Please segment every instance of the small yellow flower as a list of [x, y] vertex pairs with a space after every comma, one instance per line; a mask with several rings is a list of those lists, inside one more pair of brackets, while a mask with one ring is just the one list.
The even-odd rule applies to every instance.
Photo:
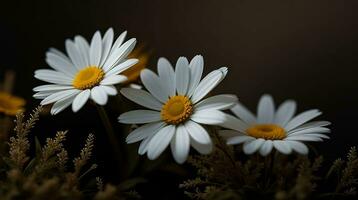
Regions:
[[6, 92], [0, 91], [0, 113], [2, 113], [9, 116], [15, 116], [18, 112], [23, 110], [24, 108], [22, 107], [26, 104], [25, 100], [19, 97], [14, 96]]
[[133, 66], [122, 73], [124, 75], [128, 78], [126, 82], [124, 83], [128, 84], [136, 81], [140, 75], [141, 70], [143, 70], [147, 65], [149, 60], [150, 54], [151, 53], [145, 52], [143, 49], [145, 48], [142, 46], [137, 48], [130, 53], [129, 58], [135, 58], [139, 59], [138, 63]]

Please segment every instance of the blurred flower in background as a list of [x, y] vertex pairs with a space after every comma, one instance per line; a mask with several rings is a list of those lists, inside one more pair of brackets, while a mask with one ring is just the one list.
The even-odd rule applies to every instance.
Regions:
[[137, 88], [142, 86], [135, 84], [137, 81], [140, 75], [141, 70], [145, 69], [148, 65], [151, 53], [150, 52], [145, 50], [145, 46], [143, 45], [138, 47], [137, 47], [129, 54], [128, 58], [136, 58], [138, 59], [138, 63], [135, 64], [135, 65], [121, 73], [125, 76], [127, 77], [127, 81], [123, 84], [130, 84], [130, 86]]
[[8, 116], [14, 116], [19, 112], [24, 110], [24, 106], [26, 103], [26, 101], [22, 98], [15, 96], [7, 92], [1, 91], [0, 91], [0, 113], [4, 114]]
[[244, 143], [243, 149], [246, 154], [251, 154], [259, 151], [262, 156], [268, 155], [274, 147], [276, 149], [281, 153], [286, 154], [290, 154], [293, 150], [301, 154], [307, 154], [308, 150], [307, 146], [301, 142], [306, 141], [323, 141], [323, 138], [328, 139], [330, 138], [323, 133], [329, 133], [331, 129], [325, 128], [331, 123], [327, 121], [315, 121], [306, 123], [322, 114], [319, 110], [314, 109], [303, 112], [294, 117], [296, 109], [296, 103], [291, 100], [287, 100], [279, 106], [276, 113], [273, 98], [269, 95], [263, 95], [260, 100], [258, 106], [257, 117], [254, 116], [249, 110], [239, 103], [230, 110], [239, 118], [232, 118], [226, 125], [236, 131], [226, 130], [221, 131], [221, 135], [227, 138], [227, 144], [231, 145]]

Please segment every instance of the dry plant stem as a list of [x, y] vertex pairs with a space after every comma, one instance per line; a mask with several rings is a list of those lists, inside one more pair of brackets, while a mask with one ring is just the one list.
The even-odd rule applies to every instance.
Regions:
[[[108, 116], [104, 108], [103, 107], [96, 104], [95, 104], [96, 106], [101, 119], [105, 127], [109, 142], [110, 142], [115, 155], [114, 156], [117, 163], [117, 167], [124, 166], [122, 155], [121, 146], [118, 139], [115, 134], [113, 128], [111, 124]], [[120, 170], [120, 174], [122, 170]], [[122, 178], [122, 173], [121, 176]]]
[[234, 159], [230, 154], [225, 148], [226, 143], [225, 145], [222, 141], [222, 139], [218, 134], [216, 129], [214, 128], [212, 128], [213, 133], [216, 138], [218, 142], [219, 143], [215, 146], [219, 149], [228, 157], [234, 168], [236, 168], [236, 163]]

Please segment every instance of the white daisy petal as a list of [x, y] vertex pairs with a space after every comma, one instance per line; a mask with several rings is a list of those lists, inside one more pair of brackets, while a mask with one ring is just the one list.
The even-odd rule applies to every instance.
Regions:
[[308, 150], [309, 151], [307, 146], [301, 142], [295, 141], [286, 141], [287, 144], [290, 145], [291, 148], [298, 153], [305, 155], [308, 154]]
[[190, 120], [188, 120], [184, 125], [187, 131], [193, 140], [194, 140], [198, 143], [203, 144], [207, 144], [211, 143], [211, 140], [209, 135], [205, 129], [199, 124]]
[[214, 88], [223, 80], [226, 75], [228, 70], [226, 67], [222, 67], [221, 69], [215, 70], [207, 75], [199, 84], [195, 90], [191, 98], [194, 104], [201, 100], [204, 97]]
[[51, 83], [65, 85], [72, 85], [72, 79], [66, 75], [64, 73], [52, 70], [41, 69], [35, 71], [35, 75], [34, 75], [37, 79]]
[[47, 52], [46, 55], [46, 63], [51, 67], [56, 70], [65, 74], [69, 77], [73, 77], [75, 75], [76, 71], [76, 70], [73, 63], [66, 57], [65, 58], [56, 54], [52, 52]]
[[178, 94], [181, 95], [186, 95], [187, 90], [188, 90], [190, 74], [189, 68], [188, 64], [189, 66], [188, 60], [184, 57], [180, 57], [177, 61], [175, 71], [176, 89]]
[[141, 141], [141, 142], [138, 149], [138, 154], [140, 155], [144, 155], [147, 151], [149, 142], [150, 142], [152, 138], [155, 135], [156, 131], [154, 134], [148, 137]]
[[261, 147], [259, 151], [262, 156], [267, 156], [271, 151], [273, 147], [273, 142], [270, 140], [266, 140], [262, 146]]
[[97, 86], [91, 89], [91, 99], [95, 101], [96, 103], [100, 105], [104, 105], [106, 104], [108, 100], [108, 96], [104, 90], [99, 86]]
[[79, 70], [85, 67], [86, 67], [85, 63], [80, 53], [78, 48], [77, 47], [74, 42], [69, 39], [68, 38], [65, 42], [66, 52], [67, 50], [68, 55], [70, 58], [75, 67]]
[[235, 115], [241, 119], [246, 123], [249, 125], [251, 124], [255, 124], [257, 121], [256, 122], [256, 117], [245, 107], [240, 103], [238, 102], [235, 106], [231, 108], [231, 110]]
[[265, 141], [265, 140], [260, 138], [255, 140], [254, 140], [246, 142], [247, 143], [244, 143], [243, 149], [244, 153], [249, 155], [252, 154], [258, 150]]
[[323, 139], [322, 138], [308, 135], [299, 135], [295, 136], [289, 136], [284, 139], [286, 142], [286, 140], [289, 141], [287, 140], [292, 141], [323, 141]]
[[122, 95], [123, 95], [130, 100], [138, 104], [148, 108], [160, 111], [161, 110], [163, 105], [149, 93], [143, 90], [130, 88], [122, 88], [120, 91]]
[[37, 99], [44, 99], [53, 94], [60, 91], [64, 91], [63, 90], [60, 90], [56, 91], [42, 91], [34, 94], [33, 97]]
[[158, 130], [162, 128], [165, 124], [166, 123], [160, 122], [154, 122], [156, 123], [151, 123], [141, 126], [138, 128], [137, 128], [128, 135], [126, 139], [126, 143], [128, 143], [128, 144], [137, 142], [147, 138], [153, 135], [158, 132]]
[[292, 150], [291, 146], [286, 143], [286, 141], [276, 140], [274, 140], [273, 143], [273, 145], [280, 153], [285, 154], [289, 154], [293, 151]]
[[190, 142], [191, 146], [201, 154], [202, 154], [206, 155], [211, 153], [213, 149], [213, 142], [212, 144], [211, 140], [209, 144], [203, 144], [199, 143], [190, 136], [191, 138]]
[[164, 103], [168, 100], [169, 97], [168, 96], [163, 88], [163, 87], [159, 80], [160, 80], [158, 76], [153, 72], [152, 71], [147, 69], [143, 69], [141, 72], [140, 76], [143, 83], [146, 89], [156, 98], [160, 101]]
[[285, 127], [286, 124], [291, 120], [295, 113], [296, 109], [296, 102], [291, 100], [288, 100], [286, 101], [280, 105], [275, 115], [274, 122], [275, 124], [279, 124], [280, 126]]
[[47, 84], [49, 85], [44, 85], [38, 86], [34, 88], [33, 87], [33, 91], [37, 92], [44, 91], [53, 91], [55, 92], [61, 90], [74, 89], [74, 87], [73, 86], [61, 85], [51, 84]]
[[293, 129], [316, 117], [322, 114], [321, 113], [319, 110], [313, 109], [314, 110], [309, 110], [302, 113], [298, 115], [288, 122], [286, 126], [284, 127], [287, 132], [288, 130], [288, 132]]
[[210, 109], [222, 110], [227, 109], [233, 106], [237, 101], [237, 97], [236, 95], [232, 95], [224, 94], [222, 95], [218, 95], [205, 99], [197, 104], [195, 106], [197, 111], [201, 110]]
[[245, 132], [248, 127], [249, 129], [249, 126], [245, 123], [239, 119], [233, 116], [226, 114], [225, 115], [225, 120], [219, 125], [225, 128], [232, 129], [241, 132]]
[[203, 71], [204, 63], [203, 57], [200, 55], [196, 55], [191, 61], [189, 65], [190, 73], [190, 80], [187, 96], [191, 97], [199, 83], [201, 79]]
[[127, 34], [127, 31], [124, 31], [116, 40], [113, 45], [111, 49], [110, 54], [112, 54], [114, 50], [115, 50], [121, 46]]
[[102, 80], [100, 84], [103, 85], [112, 85], [122, 83], [126, 81], [127, 81], [128, 78], [126, 76], [122, 75], [114, 75], [107, 77]]
[[49, 48], [48, 52], [52, 53], [70, 62], [71, 63], [70, 59], [62, 52], [57, 49], [53, 47]]
[[327, 126], [331, 124], [330, 122], [326, 121], [314, 121], [310, 122], [303, 124], [302, 125], [291, 130], [290, 132], [294, 132], [299, 131], [306, 129], [318, 127]]
[[181, 164], [185, 162], [188, 156], [190, 148], [190, 140], [189, 135], [186, 129], [183, 125], [179, 125], [176, 129], [176, 132], [172, 140], [171, 141], [171, 146], [172, 154], [174, 158], [177, 163]]
[[312, 137], [317, 137], [326, 139], [330, 139], [330, 137], [324, 134], [314, 133], [311, 133], [307, 134], [302, 134], [304, 135]]
[[119, 64], [111, 69], [107, 72], [106, 71], [105, 77], [112, 76], [110, 75], [115, 75], [120, 73], [135, 65], [140, 60], [136, 59], [129, 59]]
[[215, 110], [201, 110], [199, 111], [195, 111], [194, 114], [192, 114], [190, 118], [194, 121], [198, 123], [214, 125], [218, 125], [223, 123], [225, 122], [227, 118], [226, 114], [221, 111]]
[[292, 135], [290, 136], [296, 135], [300, 135], [310, 133], [329, 133], [330, 131], [330, 129], [323, 127], [312, 127], [314, 128], [309, 128], [297, 131], [293, 130], [289, 132], [288, 131], [288, 135]]
[[70, 106], [73, 101], [73, 100], [75, 97], [75, 95], [73, 95], [69, 97], [56, 102], [52, 107], [50, 112], [51, 112], [52, 115], [55, 115], [67, 108], [69, 106]]
[[87, 90], [85, 90], [78, 94], [74, 99], [72, 104], [72, 108], [73, 112], [77, 112], [79, 110], [85, 105], [88, 100], [90, 96], [91, 92], [88, 88]]
[[250, 136], [243, 135], [241, 136], [235, 136], [228, 139], [227, 138], [227, 142], [225, 142], [229, 145], [234, 145], [239, 144], [253, 140], [254, 140], [256, 139]]
[[161, 119], [160, 112], [148, 110], [134, 110], [121, 114], [118, 119], [119, 121], [119, 122], [127, 124], [141, 124], [155, 122], [161, 121]]
[[163, 58], [159, 58], [157, 66], [158, 70], [159, 78], [161, 81], [164, 89], [165, 87], [167, 95], [168, 96], [174, 96], [176, 93], [175, 74], [175, 73], [172, 66], [169, 61], [165, 58], [161, 57]]
[[102, 42], [101, 35], [99, 31], [96, 31], [96, 32], [92, 38], [90, 46], [90, 52], [89, 50], [90, 60], [90, 64], [93, 66], [100, 66], [100, 64], [102, 53]]
[[113, 50], [108, 57], [108, 58], [104, 64], [102, 69], [106, 72], [113, 68], [115, 66], [119, 63], [123, 61], [124, 57], [125, 59], [133, 49], [134, 48], [136, 43], [136, 39], [134, 37], [126, 42], [118, 48]]
[[118, 94], [118, 92], [116, 88], [117, 87], [115, 87], [111, 85], [108, 86], [104, 85], [99, 86], [105, 91], [108, 95], [113, 96]]
[[55, 93], [49, 96], [43, 100], [41, 101], [41, 105], [45, 105], [53, 103], [61, 100], [66, 99], [74, 95], [79, 93], [80, 91], [76, 89], [69, 89], [71, 90], [66, 90], [58, 92]]
[[103, 38], [102, 45], [103, 49], [102, 50], [101, 60], [99, 66], [103, 66], [103, 65], [106, 60], [108, 56], [112, 46], [114, 33], [112, 28], [109, 28], [105, 34]]
[[258, 106], [257, 110], [258, 114], [257, 119], [258, 123], [267, 124], [272, 123], [274, 118], [274, 103], [272, 97], [269, 95], [263, 95], [260, 100]]
[[77, 35], [79, 36], [76, 36], [74, 42], [75, 40], [75, 45], [76, 45], [82, 57], [84, 62], [84, 66], [90, 66], [90, 60], [89, 55], [90, 47], [86, 39], [81, 36]]
[[150, 142], [149, 141], [147, 153], [149, 159], [152, 160], [153, 160], [159, 157], [159, 156], [166, 148], [169, 144], [172, 139], [174, 134], [175, 134], [176, 128], [176, 127], [172, 125], [167, 125], [169, 126], [164, 127], [158, 131], [158, 133], [154, 135]]

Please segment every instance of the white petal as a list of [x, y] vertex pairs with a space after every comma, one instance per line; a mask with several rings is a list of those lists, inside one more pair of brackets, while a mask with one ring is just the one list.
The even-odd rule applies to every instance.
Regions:
[[75, 67], [76, 68], [79, 70], [85, 67], [86, 67], [85, 63], [81, 55], [79, 50], [73, 41], [72, 41], [68, 39], [65, 42], [66, 50], [71, 60]]
[[148, 108], [160, 111], [163, 105], [149, 93], [143, 90], [130, 88], [122, 88], [120, 91], [122, 95], [126, 96], [125, 97], [138, 104]]
[[220, 123], [220, 127], [221, 126], [225, 128], [232, 129], [241, 132], [245, 132], [246, 130], [249, 126], [245, 123], [239, 119], [231, 115], [225, 114], [225, 119], [223, 123]]
[[162, 128], [165, 124], [162, 122], [154, 122], [156, 123], [151, 123], [141, 126], [133, 131], [127, 136], [126, 141], [128, 144], [137, 142], [152, 136], [153, 135], [158, 132], [158, 130]]
[[74, 89], [74, 87], [72, 86], [61, 85], [51, 84], [47, 84], [49, 85], [44, 85], [38, 86], [34, 88], [33, 87], [33, 91], [37, 92], [44, 91], [56, 91], [54, 92], [61, 90]]
[[143, 155], [147, 152], [148, 146], [148, 145], [150, 141], [154, 135], [153, 133], [153, 135], [141, 141], [141, 142], [138, 149], [138, 153], [139, 155]]
[[156, 98], [160, 101], [164, 103], [168, 100], [169, 96], [168, 95], [163, 88], [163, 87], [158, 76], [153, 72], [151, 70], [145, 69], [143, 70], [142, 70], [140, 75], [141, 77], [141, 79], [146, 89]]
[[199, 143], [190, 136], [191, 138], [190, 142], [191, 146], [201, 154], [205, 154], [203, 155], [210, 154], [212, 152], [213, 148], [213, 142], [212, 144], [211, 140], [209, 144], [203, 144]]
[[79, 35], [75, 37], [75, 44], [77, 47], [82, 57], [84, 62], [84, 66], [90, 66], [90, 62], [89, 55], [90, 47], [86, 39]]
[[246, 142], [245, 144], [244, 142], [243, 150], [245, 154], [252, 154], [258, 150], [265, 141], [264, 139], [260, 138], [255, 140], [254, 140]]
[[105, 77], [106, 77], [118, 74], [128, 69], [137, 63], [138, 63], [138, 59], [129, 59], [119, 64], [111, 69], [107, 72], [106, 71]]
[[295, 113], [296, 109], [296, 102], [291, 100], [288, 100], [286, 101], [280, 105], [275, 115], [274, 123], [277, 124], [281, 125], [283, 127], [291, 120]]
[[320, 115], [321, 115], [321, 111], [320, 113], [319, 110], [313, 109], [314, 110], [309, 110], [302, 113], [298, 115], [288, 122], [286, 126], [285, 125], [285, 130], [288, 131], [289, 131], [297, 127], [314, 118]]
[[95, 101], [97, 104], [101, 105], [105, 105], [107, 103], [108, 99], [108, 95], [106, 93], [101, 87], [97, 86], [91, 89], [91, 99]]
[[187, 93], [189, 97], [191, 97], [199, 83], [201, 79], [203, 71], [204, 63], [203, 57], [200, 55], [196, 55], [191, 61], [189, 65], [190, 71], [190, 81], [188, 91]]
[[102, 51], [101, 59], [100, 64], [99, 66], [103, 66], [108, 56], [112, 46], [113, 40], [113, 34], [114, 36], [113, 29], [111, 28], [109, 28], [105, 34], [103, 38], [102, 45], [103, 48]]
[[235, 95], [221, 94], [223, 95], [218, 95], [207, 98], [195, 105], [197, 111], [201, 110], [210, 109], [222, 110], [227, 109], [233, 106], [237, 101], [237, 96]]
[[52, 107], [51, 110], [51, 114], [54, 115], [55, 115], [62, 111], [69, 106], [70, 106], [73, 101], [73, 100], [75, 97], [75, 95], [73, 95], [68, 98], [66, 98], [56, 102]]
[[274, 103], [272, 97], [269, 95], [263, 95], [260, 100], [258, 106], [258, 114], [257, 119], [258, 123], [262, 123], [265, 124], [269, 123], [273, 123], [274, 117]]
[[96, 31], [96, 32], [92, 38], [90, 46], [89, 59], [90, 57], [90, 64], [93, 66], [100, 66], [100, 64], [102, 53], [102, 42], [101, 35], [99, 31]]
[[134, 48], [136, 43], [136, 39], [134, 37], [126, 42], [118, 48], [113, 50], [106, 61], [103, 66], [103, 70], [105, 71], [109, 71], [111, 69], [119, 63], [123, 61], [133, 49]]
[[[75, 68], [73, 63], [68, 59], [70, 58], [59, 56], [59, 55], [52, 52], [47, 52], [46, 55], [46, 61], [48, 65], [54, 69], [63, 73], [70, 77], [72, 77], [74, 76], [76, 72], [76, 68]], [[65, 56], [64, 54], [63, 56]]]
[[262, 156], [267, 156], [271, 151], [273, 147], [273, 144], [271, 140], [266, 140], [265, 142], [261, 147], [259, 151]]
[[64, 90], [61, 90], [57, 91], [42, 91], [34, 94], [33, 97], [37, 99], [44, 99], [53, 94], [60, 91], [62, 91]]
[[176, 89], [178, 94], [181, 95], [186, 95], [187, 89], [188, 91], [190, 73], [188, 64], [189, 66], [188, 60], [184, 57], [180, 57], [177, 62], [176, 65], [175, 71]]
[[113, 45], [111, 49], [110, 54], [112, 54], [114, 50], [115, 50], [121, 46], [127, 34], [127, 31], [122, 32], [121, 34], [116, 40]]
[[45, 81], [51, 83], [65, 85], [72, 85], [72, 80], [69, 76], [64, 74], [64, 73], [52, 70], [42, 69], [38, 70], [36, 70], [35, 73], [34, 77], [40, 80]]
[[108, 95], [113, 96], [118, 94], [116, 87], [115, 87], [111, 85], [107, 86], [103, 85], [100, 86]]
[[187, 131], [193, 140], [194, 140], [198, 143], [203, 144], [207, 144], [211, 143], [211, 140], [209, 135], [205, 129], [199, 124], [190, 120], [188, 120], [184, 125], [187, 130]]
[[257, 123], [256, 118], [249, 110], [240, 103], [238, 102], [235, 106], [231, 108], [231, 110], [235, 115], [241, 119], [246, 123], [249, 125]]
[[176, 93], [176, 88], [175, 73], [172, 66], [169, 61], [165, 58], [161, 57], [163, 58], [159, 58], [157, 66], [158, 70], [159, 78], [160, 79], [163, 86], [163, 88], [165, 88], [167, 96], [174, 96]]
[[247, 136], [243, 135], [241, 136], [236, 136], [229, 138], [228, 138], [226, 143], [229, 145], [234, 145], [239, 144], [253, 140], [254, 140], [256, 139], [250, 136]]
[[135, 110], [131, 111], [121, 114], [118, 119], [120, 123], [131, 124], [141, 124], [155, 122], [161, 121], [161, 119], [160, 112], [148, 110]]
[[292, 151], [292, 149], [290, 145], [285, 142], [287, 141], [275, 140], [273, 142], [274, 147], [280, 152], [284, 154], [290, 154]]
[[127, 80], [127, 77], [123, 75], [114, 75], [110, 76], [102, 80], [100, 84], [103, 85], [112, 85], [124, 82]]
[[58, 92], [55, 93], [49, 96], [43, 100], [41, 101], [41, 105], [45, 105], [53, 103], [57, 101], [62, 101], [60, 100], [66, 99], [74, 95], [79, 93], [80, 91], [81, 90], [73, 89], [69, 89], [71, 90], [66, 90]]
[[314, 128], [309, 128], [297, 131], [295, 131], [295, 129], [290, 131], [290, 132], [287, 134], [292, 136], [294, 135], [298, 135], [310, 133], [329, 133], [330, 131], [330, 129], [323, 127], [312, 127]]
[[308, 135], [300, 135], [296, 136], [289, 136], [283, 140], [288, 141], [288, 140], [291, 141], [323, 141], [323, 139], [322, 138]]
[[310, 128], [318, 127], [327, 126], [331, 124], [330, 122], [326, 121], [314, 121], [310, 122], [303, 124], [302, 125], [291, 130], [290, 132], [294, 132], [299, 131]]
[[306, 155], [308, 152], [309, 151], [306, 145], [301, 142], [295, 141], [286, 141], [286, 143], [290, 145], [293, 150], [301, 154], [302, 154]]
[[87, 90], [85, 90], [78, 94], [73, 101], [72, 106], [72, 108], [73, 112], [76, 112], [82, 108], [86, 103], [90, 96], [91, 92], [88, 88]]
[[201, 100], [204, 97], [215, 87], [223, 80], [226, 75], [228, 70], [226, 67], [222, 67], [222, 68], [213, 71], [206, 76], [199, 84], [195, 90], [191, 98], [194, 104]]
[[159, 157], [159, 156], [166, 148], [169, 144], [175, 132], [175, 126], [171, 125], [169, 125], [159, 130], [157, 134], [155, 134], [151, 140], [148, 145], [148, 150], [147, 154], [149, 159], [152, 160], [153, 160]]
[[305, 136], [315, 137], [327, 139], [330, 139], [330, 137], [324, 134], [315, 133], [311, 133], [309, 134], [302, 134]]
[[199, 111], [195, 111], [194, 115], [193, 113], [190, 119], [198, 123], [214, 125], [218, 125], [224, 123], [226, 120], [226, 114], [220, 111], [216, 110], [203, 110]]
[[185, 162], [188, 156], [190, 148], [190, 140], [189, 135], [186, 129], [183, 125], [181, 125], [177, 127], [176, 132], [171, 142], [171, 147], [172, 153], [174, 158], [177, 163], [181, 164]]

